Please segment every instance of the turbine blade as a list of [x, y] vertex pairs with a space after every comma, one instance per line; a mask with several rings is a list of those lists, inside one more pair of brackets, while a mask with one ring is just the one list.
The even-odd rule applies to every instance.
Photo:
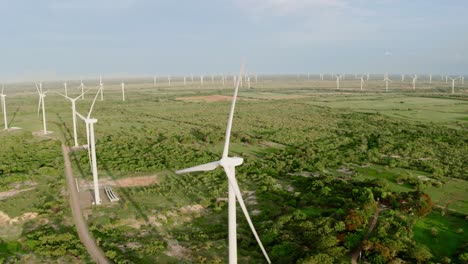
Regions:
[[240, 191], [237, 181], [235, 177], [235, 168], [234, 166], [230, 167], [225, 166], [227, 167], [223, 167], [225, 171], [230, 184], [231, 185], [235, 192], [236, 197], [247, 221], [256, 240], [263, 253], [264, 256], [268, 262], [268, 263], [272, 263], [271, 262], [267, 253], [264, 248], [262, 243], [257, 233], [249, 215]]
[[39, 114], [41, 109], [41, 105], [42, 97], [40, 94], [39, 98], [38, 107], [38, 116]]
[[233, 96], [230, 113], [229, 116], [227, 126], [225, 139], [225, 143], [222, 157], [227, 157], [228, 155], [230, 139], [233, 118], [235, 107], [238, 91], [239, 86], [241, 81], [245, 65], [243, 61], [240, 70], [239, 77], [237, 80], [236, 85]]
[[[79, 99], [81, 97], [86, 93], [92, 89], [90, 88], [87, 89], [87, 90], [82, 93], [78, 96], [74, 98], [72, 99], [74, 100]], [[81, 88], [80, 86], [79, 88]]]
[[208, 163], [192, 167], [176, 171], [176, 174], [181, 174], [191, 172], [210, 171], [216, 169], [220, 164], [219, 160], [214, 162]]
[[99, 88], [97, 93], [96, 94], [92, 104], [88, 113], [87, 118], [91, 118], [90, 117], [93, 110], [94, 105], [102, 88], [103, 87]]

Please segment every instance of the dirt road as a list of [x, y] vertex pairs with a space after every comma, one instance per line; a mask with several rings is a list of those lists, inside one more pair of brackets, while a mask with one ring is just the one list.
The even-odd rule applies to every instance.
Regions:
[[366, 234], [361, 242], [359, 246], [356, 250], [351, 253], [352, 258], [351, 261], [352, 264], [356, 264], [357, 262], [357, 260], [362, 249], [362, 241], [367, 240], [375, 227], [378, 221], [378, 219], [379, 215], [382, 210], [382, 209], [378, 203], [376, 211], [374, 214], [373, 219], [370, 225]]
[[62, 148], [64, 159], [67, 184], [69, 190], [70, 196], [70, 203], [72, 214], [73, 220], [77, 230], [80, 239], [83, 244], [94, 261], [99, 264], [110, 263], [105, 256], [103, 252], [96, 244], [93, 238], [89, 232], [88, 227], [83, 217], [79, 201], [78, 195], [73, 177], [70, 160], [69, 159], [69, 148], [63, 145], [62, 144]]

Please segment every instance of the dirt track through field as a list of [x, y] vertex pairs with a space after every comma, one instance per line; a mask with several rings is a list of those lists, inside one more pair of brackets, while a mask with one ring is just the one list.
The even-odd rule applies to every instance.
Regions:
[[82, 243], [94, 261], [99, 264], [110, 263], [105, 256], [103, 252], [97, 245], [94, 239], [89, 232], [87, 225], [83, 217], [81, 209], [78, 195], [73, 177], [70, 160], [69, 159], [69, 148], [62, 144], [62, 149], [64, 158], [65, 168], [67, 184], [70, 194], [70, 202], [72, 214], [73, 221], [75, 225], [80, 239]]
[[367, 232], [363, 239], [360, 243], [359, 247], [354, 251], [351, 254], [352, 257], [351, 262], [353, 264], [357, 264], [357, 260], [361, 251], [362, 251], [362, 241], [367, 240], [371, 234], [375, 227], [378, 221], [378, 219], [380, 212], [384, 209], [380, 208], [380, 204], [377, 204], [377, 208], [372, 220], [370, 224]]

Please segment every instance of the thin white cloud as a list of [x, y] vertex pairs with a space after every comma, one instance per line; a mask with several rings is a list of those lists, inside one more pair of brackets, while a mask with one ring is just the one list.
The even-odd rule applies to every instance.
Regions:
[[101, 10], [101, 12], [107, 9], [125, 9], [134, 6], [139, 1], [135, 0], [54, 0], [49, 2], [49, 6], [51, 9], [60, 10], [93, 10], [97, 11]]
[[243, 9], [253, 13], [259, 14], [280, 15], [280, 16], [287, 15], [291, 15], [308, 11], [319, 10], [324, 8], [339, 9], [348, 7], [347, 1], [343, 0], [234, 0]]

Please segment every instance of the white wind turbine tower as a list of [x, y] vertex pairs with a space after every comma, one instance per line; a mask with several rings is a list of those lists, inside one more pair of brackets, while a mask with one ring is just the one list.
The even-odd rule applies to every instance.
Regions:
[[364, 77], [364, 76], [363, 74], [360, 78], [360, 90], [363, 91]]
[[100, 81], [99, 86], [100, 88], [99, 91], [100, 89], [101, 101], [105, 100], [103, 98], [103, 88], [104, 90], [102, 79], [102, 74], [100, 77]]
[[384, 80], [386, 84], [386, 92], [388, 92], [388, 83], [391, 82], [393, 82], [389, 79], [388, 74], [385, 74], [385, 76]]
[[416, 88], [417, 75], [413, 75], [412, 78], [413, 90], [417, 89]]
[[125, 84], [123, 80], [122, 80], [121, 84], [122, 94], [122, 101], [125, 101]]
[[153, 79], [153, 88], [155, 88], [157, 83], [157, 76], [154, 76]]
[[404, 82], [405, 78], [405, 74], [401, 74], [401, 82]]
[[229, 264], [237, 264], [237, 234], [236, 211], [236, 198], [255, 237], [268, 263], [272, 263], [271, 262], [255, 229], [249, 215], [235, 176], [235, 167], [240, 165], [243, 163], [243, 159], [239, 157], [228, 157], [230, 139], [233, 117], [237, 95], [240, 84], [240, 80], [242, 79], [243, 65], [241, 68], [240, 75], [236, 83], [230, 112], [227, 125], [225, 142], [222, 156], [220, 160], [213, 162], [177, 171], [175, 172], [178, 174], [190, 172], [210, 171], [215, 169], [220, 166], [224, 168], [228, 181], [228, 215], [229, 219], [228, 223], [229, 229]]
[[[74, 98], [71, 98], [66, 95], [61, 94], [57, 92], [57, 93], [70, 101], [72, 106], [72, 113], [73, 127], [74, 145], [76, 147], [78, 147], [77, 130], [76, 115], [77, 117], [76, 106], [76, 100], [78, 100], [84, 94], [81, 94], [78, 96]], [[89, 91], [89, 88], [88, 90], [83, 93], [85, 93]]]
[[430, 74], [429, 77], [429, 84], [432, 84], [432, 74]]
[[0, 96], [1, 103], [1, 107], [4, 117], [4, 125], [6, 131], [8, 128], [7, 114], [6, 109], [6, 95], [4, 93], [4, 86], [2, 83], [2, 90]]
[[67, 83], [68, 82], [64, 81], [64, 85], [65, 95], [68, 96], [67, 89]]
[[200, 82], [202, 86], [204, 83], [204, 78], [202, 74], [200, 77]]
[[82, 95], [81, 99], [84, 100], [84, 91], [85, 87], [82, 80], [80, 80], [80, 84], [79, 88], [81, 88], [81, 95]]
[[454, 90], [455, 80], [459, 79], [459, 77], [455, 78], [453, 78], [449, 77], [449, 78], [452, 82], [452, 87], [451, 94], [454, 94]]
[[171, 77], [169, 74], [167, 78], [168, 80], [168, 86], [171, 86]]
[[369, 81], [370, 77], [370, 75], [371, 74], [367, 73], [367, 76], [366, 80]]
[[256, 72], [255, 77], [255, 83], [258, 83], [258, 75]]
[[186, 76], [183, 77], [183, 83], [185, 87], [186, 85]]
[[322, 72], [320, 75], [320, 78], [323, 82], [324, 78], [324, 74]]
[[98, 120], [90, 117], [95, 103], [100, 91], [98, 91], [95, 96], [87, 116], [86, 117], [77, 112], [75, 113], [86, 123], [87, 139], [87, 143], [88, 151], [90, 154], [90, 158], [93, 177], [94, 192], [95, 200], [95, 204], [97, 205], [101, 204], [101, 200], [99, 191], [99, 187], [97, 167], [97, 161], [96, 157], [95, 144], [94, 125]]
[[337, 89], [340, 89], [340, 80], [342, 77], [342, 75], [335, 75], [336, 79], [336, 83]]
[[39, 96], [38, 111], [38, 115], [42, 107], [43, 126], [43, 133], [46, 134], [50, 132], [51, 131], [47, 131], [46, 121], [45, 102], [45, 98], [48, 91], [44, 92], [43, 93], [42, 86], [42, 82], [39, 82], [39, 86], [36, 82], [36, 86]]

